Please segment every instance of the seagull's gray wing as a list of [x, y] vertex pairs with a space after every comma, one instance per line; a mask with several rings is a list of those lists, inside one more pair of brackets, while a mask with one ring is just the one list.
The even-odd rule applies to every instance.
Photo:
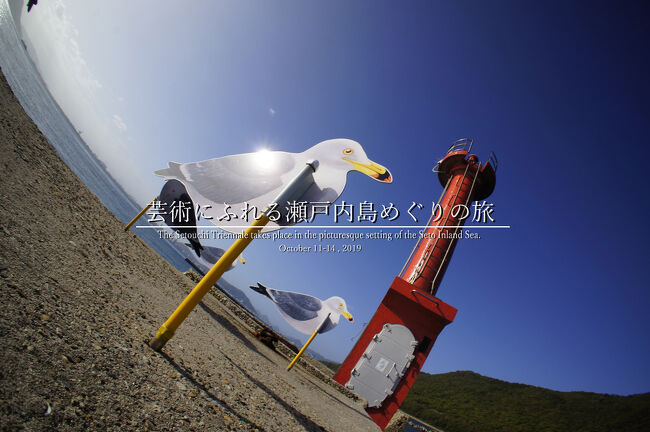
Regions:
[[282, 186], [282, 176], [292, 170], [295, 165], [295, 154], [284, 152], [266, 152], [261, 154], [257, 153], [247, 153], [206, 160], [197, 162], [180, 164], [175, 162], [170, 162], [168, 168], [154, 172], [159, 176], [169, 179], [176, 179], [184, 183], [192, 195], [193, 190], [199, 193], [201, 197], [213, 202], [233, 204], [242, 203], [261, 196]]
[[182, 183], [173, 179], [166, 182], [161, 191], [158, 197], [161, 212], [160, 213], [164, 221], [168, 226], [183, 227], [184, 228], [171, 228], [174, 230], [192, 239], [197, 240], [196, 219], [195, 215], [194, 204], [185, 187]]
[[271, 296], [273, 301], [277, 304], [280, 309], [290, 317], [298, 321], [305, 321], [316, 318], [322, 307], [322, 302], [317, 298], [307, 295], [298, 293], [276, 290], [267, 288], [267, 290]]

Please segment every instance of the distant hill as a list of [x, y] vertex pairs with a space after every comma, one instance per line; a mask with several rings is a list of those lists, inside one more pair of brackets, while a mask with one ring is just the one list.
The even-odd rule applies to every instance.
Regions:
[[[623, 432], [650, 431], [650, 393], [628, 396], [621, 396], [582, 392], [561, 392], [528, 385], [511, 383], [483, 376], [470, 371], [459, 371], [442, 374], [420, 374], [401, 408], [405, 412], [447, 432], [601, 432]], [[320, 361], [335, 373], [340, 367], [339, 363]]]
[[226, 281], [226, 280], [222, 278], [217, 283], [217, 285], [235, 299], [239, 304], [245, 308], [254, 315], [260, 315], [258, 311], [256, 310], [244, 291]]
[[401, 408], [406, 412], [448, 432], [476, 432], [499, 431], [507, 432], [532, 431], [575, 432], [650, 431], [650, 393], [628, 396], [620, 396], [581, 392], [562, 392], [521, 384], [515, 384], [487, 377], [468, 371], [462, 371], [435, 375], [421, 373]]

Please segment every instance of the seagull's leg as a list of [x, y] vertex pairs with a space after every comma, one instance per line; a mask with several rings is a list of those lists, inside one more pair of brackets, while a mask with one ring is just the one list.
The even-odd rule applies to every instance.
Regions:
[[128, 231], [135, 222], [151, 207], [158, 199], [158, 197], [156, 197], [133, 218], [124, 228], [124, 231]]
[[289, 364], [287, 367], [287, 371], [291, 369], [301, 356], [313, 340], [323, 327], [328, 320], [330, 315], [330, 313], [328, 313], [328, 314], [324, 320], [314, 333], [313, 333], [304, 345], [299, 351], [297, 354]]
[[255, 220], [231, 246], [222, 256], [194, 288], [177, 308], [163, 325], [159, 329], [156, 335], [149, 343], [150, 347], [156, 351], [160, 351], [164, 346], [173, 336], [176, 330], [190, 313], [213, 286], [230, 267], [241, 253], [269, 221], [268, 215], [263, 214], [260, 218]]

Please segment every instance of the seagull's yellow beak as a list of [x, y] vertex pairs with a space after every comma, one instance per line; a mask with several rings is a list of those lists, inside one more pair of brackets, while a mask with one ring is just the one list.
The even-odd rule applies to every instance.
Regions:
[[338, 310], [348, 321], [353, 322], [354, 320], [353, 316], [348, 312], [342, 309], [343, 308], [338, 308]]
[[242, 264], [246, 264], [246, 262], [242, 255], [241, 254], [238, 258], [239, 260]]
[[368, 164], [364, 164], [344, 157], [342, 159], [352, 164], [354, 169], [378, 181], [385, 183], [392, 183], [392, 178], [391, 174], [388, 169], [372, 161]]

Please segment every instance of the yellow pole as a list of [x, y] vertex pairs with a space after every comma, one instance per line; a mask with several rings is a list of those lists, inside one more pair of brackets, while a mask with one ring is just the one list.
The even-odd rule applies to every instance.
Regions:
[[133, 218], [124, 228], [124, 231], [128, 231], [135, 222], [155, 203], [158, 199], [157, 197], [156, 197]]
[[292, 360], [287, 367], [287, 371], [291, 370], [291, 369], [298, 360], [302, 355], [306, 349], [310, 344], [322, 328], [329, 318], [330, 314], [329, 313], [323, 322], [318, 328], [310, 337], [307, 341]]
[[160, 351], [163, 347], [173, 336], [176, 330], [185, 319], [218, 280], [232, 264], [248, 245], [269, 221], [268, 215], [264, 214], [256, 220], [246, 229], [241, 237], [237, 239], [212, 268], [201, 280], [172, 314], [169, 318], [159, 329], [154, 339], [150, 342], [150, 346], [156, 351]]

